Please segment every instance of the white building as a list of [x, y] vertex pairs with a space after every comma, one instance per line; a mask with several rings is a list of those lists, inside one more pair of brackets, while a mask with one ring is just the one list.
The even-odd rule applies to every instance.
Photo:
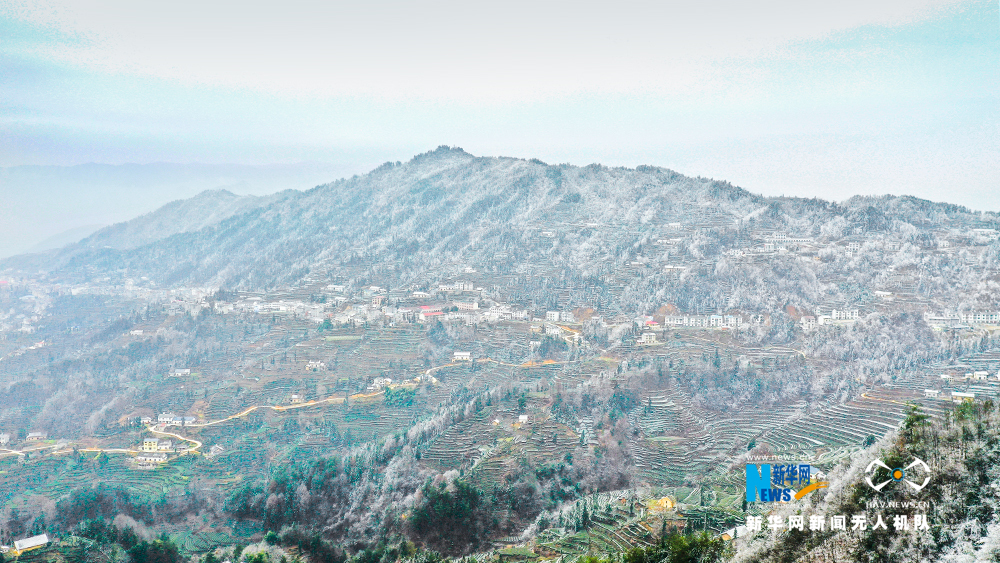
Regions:
[[657, 342], [655, 334], [651, 331], [643, 332], [640, 338], [640, 344], [646, 344], [644, 345], [653, 344]]
[[814, 330], [817, 326], [817, 321], [816, 317], [809, 315], [811, 316], [803, 316], [800, 321], [802, 326], [803, 330], [808, 331]]
[[46, 533], [19, 540], [14, 542], [14, 548], [17, 554], [46, 545], [50, 541]]
[[167, 454], [163, 453], [150, 453], [144, 452], [139, 454], [136, 458], [137, 461], [145, 463], [162, 463], [166, 462], [168, 458]]
[[975, 393], [966, 393], [962, 392], [952, 391], [951, 396], [951, 400], [956, 403], [967, 402], [972, 402], [975, 398]]
[[964, 313], [959, 315], [960, 321], [965, 324], [988, 324], [993, 325], [1000, 324], [1000, 312], [972, 312], [970, 313]]
[[472, 361], [471, 352], [455, 351], [453, 355], [453, 361]]
[[929, 389], [925, 389], [924, 392], [924, 397], [927, 398], [938, 398], [940, 391], [938, 390]]
[[376, 390], [381, 389], [387, 386], [392, 384], [392, 379], [385, 377], [376, 377], [368, 388], [370, 390]]
[[546, 313], [545, 320], [552, 322], [560, 322], [560, 311], [547, 311]]
[[857, 320], [860, 316], [860, 313], [858, 309], [842, 310], [835, 309], [831, 311], [830, 319], [837, 321]]

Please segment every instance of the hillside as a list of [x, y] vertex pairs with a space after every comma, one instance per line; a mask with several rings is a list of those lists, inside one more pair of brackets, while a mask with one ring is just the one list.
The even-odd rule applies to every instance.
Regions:
[[88, 248], [108, 248], [122, 250], [132, 249], [150, 244], [180, 233], [196, 232], [254, 208], [264, 206], [281, 197], [281, 193], [266, 197], [250, 196], [239, 196], [226, 190], [212, 190], [203, 192], [192, 198], [169, 203], [155, 211], [125, 222], [103, 228], [81, 241], [79, 245]]
[[[85, 282], [91, 277], [147, 277], [164, 286], [193, 285], [251, 290], [301, 285], [349, 263], [377, 264], [392, 286], [421, 286], [460, 275], [466, 267], [511, 277], [614, 281], [623, 268], [641, 268], [640, 281], [627, 284], [614, 299], [624, 311], [652, 307], [649, 295], [688, 311], [733, 308], [767, 312], [789, 301], [811, 309], [823, 303], [854, 300], [851, 290], [822, 282], [841, 275], [849, 286], [888, 285], [891, 271], [916, 267], [926, 271], [920, 290], [931, 296], [958, 294], [973, 305], [985, 298], [973, 272], [959, 273], [973, 266], [992, 267], [998, 260], [994, 249], [972, 260], [940, 260], [924, 265], [913, 254], [946, 245], [949, 238], [969, 237], [972, 228], [1000, 228], [998, 216], [906, 197], [853, 198], [842, 205], [818, 200], [763, 198], [723, 182], [686, 177], [666, 169], [556, 166], [510, 158], [477, 158], [458, 149], [443, 147], [404, 163], [387, 163], [367, 175], [339, 181], [302, 192], [287, 192], [259, 200], [223, 200], [209, 195], [169, 205], [155, 213], [109, 229], [42, 261], [10, 259], [0, 265], [28, 272], [38, 268], [68, 282]], [[878, 245], [891, 241], [902, 250], [890, 260], [860, 262], [827, 255], [814, 264], [786, 258], [777, 272], [738, 260], [773, 233], [824, 243], [850, 241]], [[704, 276], [723, 278], [720, 285], [700, 283]], [[529, 285], [529, 297], [539, 299], [544, 293]], [[677, 284], [676, 270], [664, 271], [665, 266], [684, 267]]]
[[[937, 422], [964, 416], [992, 420], [988, 404], [1000, 391], [1000, 235], [997, 215], [906, 197], [854, 198], [843, 203], [758, 196], [731, 185], [652, 167], [551, 166], [534, 160], [477, 157], [444, 146], [404, 163], [387, 163], [370, 173], [309, 189], [253, 198], [214, 190], [98, 232], [80, 243], [44, 254], [13, 257], [0, 264], [0, 543], [41, 532], [115, 544], [113, 551], [172, 549], [180, 556], [229, 556], [242, 545], [291, 559], [367, 563], [466, 555], [482, 562], [562, 557], [565, 563], [636, 549], [658, 563], [664, 534], [682, 548], [724, 554], [722, 533], [771, 508], [744, 505], [744, 467], [750, 453], [802, 461], [850, 486], [852, 460], [889, 445], [916, 403]], [[789, 560], [779, 544], [760, 537], [739, 552], [770, 561]], [[940, 430], [943, 441], [972, 431], [977, 447], [990, 448], [984, 425]], [[852, 538], [804, 539], [822, 550], [855, 549]], [[66, 554], [79, 552], [82, 539], [59, 544]], [[937, 554], [953, 549], [935, 538]]]

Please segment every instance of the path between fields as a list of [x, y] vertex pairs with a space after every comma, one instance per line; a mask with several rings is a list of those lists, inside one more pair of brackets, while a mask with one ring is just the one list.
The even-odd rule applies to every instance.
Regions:
[[[269, 409], [273, 411], [280, 412], [326, 404], [342, 404], [346, 398], [342, 396], [331, 396], [323, 399], [285, 405], [253, 405], [233, 415], [221, 419], [199, 423], [187, 424], [180, 428], [195, 428], [208, 427], [244, 417], [259, 409]], [[0, 448], [0, 457], [15, 455], [23, 456], [32, 452], [58, 448], [53, 454], [61, 454], [73, 452], [73, 448], [65, 448], [66, 443], [61, 442], [53, 445], [41, 445], [31, 448], [24, 448], [19, 450]], [[151, 425], [146, 428], [151, 433], [162, 436], [168, 436], [195, 445], [183, 451], [181, 455], [198, 452], [205, 444], [201, 441], [172, 432], [157, 429], [157, 425]], [[584, 360], [556, 361], [548, 361], [540, 363], [529, 362], [522, 364], [512, 364], [489, 358], [484, 358], [477, 361], [492, 362], [503, 366], [524, 368], [576, 363]], [[143, 450], [128, 448], [80, 448], [78, 452], [140, 454]], [[360, 393], [349, 396], [353, 399], [370, 399], [382, 394], [382, 390], [369, 393]], [[462, 364], [453, 362], [427, 369], [424, 373], [429, 377], [434, 371]]]

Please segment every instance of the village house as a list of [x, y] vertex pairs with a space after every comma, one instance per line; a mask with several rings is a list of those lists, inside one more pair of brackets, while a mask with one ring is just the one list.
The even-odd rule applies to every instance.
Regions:
[[830, 317], [831, 319], [837, 321], [842, 321], [855, 320], [859, 319], [860, 315], [860, 311], [858, 309], [844, 310], [832, 309]]
[[171, 424], [176, 416], [174, 413], [160, 413], [157, 418], [157, 423], [167, 425]]
[[173, 449], [173, 444], [171, 440], [159, 440], [156, 447], [156, 451], [162, 452], [167, 451]]
[[392, 379], [385, 377], [375, 377], [371, 385], [368, 386], [368, 390], [376, 390], [381, 389], [387, 386], [392, 384]]
[[292, 394], [290, 397], [290, 402], [293, 404], [299, 404], [303, 402], [304, 400], [302, 396], [298, 394]]
[[647, 331], [642, 333], [640, 340], [640, 344], [648, 345], [650, 344], [654, 344], [657, 342], [655, 334], [651, 331]]
[[6, 445], [10, 443], [10, 434], [8, 433], [3, 433], [1, 434], [0, 435], [0, 445]]
[[26, 441], [30, 442], [35, 441], [41, 441], [47, 439], [47, 433], [43, 432], [32, 432], [27, 435]]
[[191, 376], [191, 368], [174, 368], [171, 373], [172, 376]]
[[159, 439], [154, 437], [150, 438], [144, 438], [142, 444], [141, 451], [146, 452], [154, 452], [158, 451]]
[[455, 351], [453, 355], [453, 361], [472, 361], [472, 353], [463, 351]]
[[13, 555], [19, 556], [28, 551], [39, 548], [49, 543], [49, 539], [46, 533], [15, 541], [14, 544]]
[[959, 315], [960, 321], [965, 324], [989, 324], [993, 325], [1000, 324], [1000, 312], [973, 312], [971, 313], [964, 313]]
[[560, 318], [560, 311], [547, 311], [545, 315], [545, 320], [551, 322], [559, 322]]
[[925, 389], [924, 392], [924, 397], [927, 398], [936, 398], [940, 395], [940, 391], [939, 390], [929, 389]]
[[479, 309], [479, 302], [461, 302], [457, 301], [453, 303], [459, 311], [470, 311]]
[[969, 393], [953, 391], [951, 393], [951, 400], [956, 403], [969, 402], [974, 401], [975, 397], [975, 393]]
[[137, 455], [136, 460], [143, 463], [162, 463], [167, 461], [168, 456], [164, 453], [148, 453], [144, 452]]
[[800, 322], [804, 331], [813, 331], [817, 326], [817, 321], [815, 316], [808, 315], [802, 317]]
[[180, 416], [169, 414], [169, 418], [165, 418], [167, 414], [161, 414], [158, 418], [158, 422], [163, 424], [166, 426], [184, 426], [195, 422], [196, 418], [192, 416]]

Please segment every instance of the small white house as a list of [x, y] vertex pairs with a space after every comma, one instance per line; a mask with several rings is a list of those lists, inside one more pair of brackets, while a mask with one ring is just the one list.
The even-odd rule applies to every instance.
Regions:
[[560, 311], [547, 311], [546, 313], [545, 320], [552, 322], [560, 322]]
[[647, 331], [642, 333], [640, 340], [640, 344], [653, 344], [657, 342], [655, 334], [651, 331]]
[[988, 371], [974, 371], [972, 379], [979, 381], [986, 381], [989, 375]]
[[47, 434], [44, 432], [32, 432], [27, 435], [26, 441], [39, 441], [47, 439]]
[[47, 534], [41, 534], [20, 540], [14, 541], [14, 550], [19, 554], [32, 549], [40, 547], [50, 542]]
[[383, 377], [375, 377], [371, 385], [367, 386], [369, 390], [376, 390], [381, 389], [389, 385], [391, 385], [393, 380], [391, 378]]
[[171, 440], [160, 440], [157, 445], [157, 451], [168, 451], [174, 448]]
[[163, 463], [167, 461], [167, 454], [163, 453], [149, 453], [143, 452], [136, 457], [137, 461], [145, 463]]
[[519, 424], [523, 424], [528, 422], [528, 419], [529, 421], [528, 415], [522, 414], [523, 415], [519, 415], [518, 420]]
[[927, 398], [938, 398], [940, 394], [940, 390], [929, 389], [925, 389], [924, 392], [924, 397]]
[[455, 351], [453, 357], [453, 361], [472, 361], [471, 352], [459, 351]]
[[975, 393], [969, 393], [953, 391], [951, 394], [951, 400], [956, 403], [968, 402], [972, 402], [975, 398]]

